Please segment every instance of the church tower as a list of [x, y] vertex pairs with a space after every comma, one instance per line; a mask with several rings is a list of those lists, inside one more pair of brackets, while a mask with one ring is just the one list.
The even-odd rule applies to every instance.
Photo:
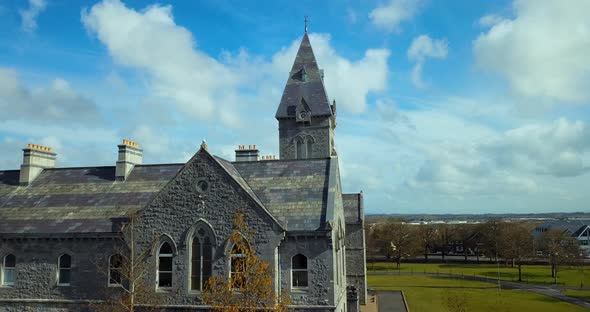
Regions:
[[324, 158], [336, 155], [334, 144], [334, 132], [336, 125], [336, 105], [334, 101], [331, 106], [326, 92], [323, 80], [323, 71], [319, 68], [312, 49], [306, 29], [291, 70], [275, 117], [279, 124], [279, 146], [281, 159], [295, 159]]

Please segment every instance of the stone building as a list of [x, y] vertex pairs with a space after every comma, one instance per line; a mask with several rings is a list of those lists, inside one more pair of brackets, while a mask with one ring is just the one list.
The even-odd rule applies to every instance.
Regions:
[[[363, 194], [342, 194], [338, 157], [335, 150], [336, 104], [330, 102], [307, 34], [305, 32], [276, 114], [279, 125], [280, 159], [261, 157], [256, 146], [238, 146], [234, 162], [211, 155], [205, 143], [187, 163], [142, 165], [142, 150], [137, 143], [126, 140], [118, 147], [118, 159], [113, 167], [56, 168], [56, 154], [49, 148], [31, 144], [25, 148], [21, 170], [0, 170], [0, 311], [78, 311], [120, 290], [117, 286], [121, 279], [113, 268], [120, 235], [120, 225], [126, 223], [129, 210], [140, 210], [136, 224], [138, 249], [146, 251], [147, 261], [152, 268], [144, 277], [150, 286], [148, 290], [164, 298], [163, 307], [168, 310], [205, 309], [198, 296], [206, 279], [211, 276], [233, 276], [231, 263], [238, 256], [228, 240], [232, 227], [231, 221], [236, 212], [242, 213], [249, 227], [255, 230], [253, 241], [260, 256], [273, 267], [275, 290], [289, 292], [295, 309], [303, 311], [354, 311], [358, 308], [353, 294], [358, 293], [359, 303], [363, 305], [366, 296]], [[108, 268], [107, 274], [98, 270], [100, 266]]]

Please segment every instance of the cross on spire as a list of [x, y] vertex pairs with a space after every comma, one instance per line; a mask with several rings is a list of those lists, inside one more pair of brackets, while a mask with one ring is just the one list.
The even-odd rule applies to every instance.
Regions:
[[305, 16], [304, 18], [304, 22], [305, 26], [304, 31], [306, 34], [308, 31], [308, 16]]

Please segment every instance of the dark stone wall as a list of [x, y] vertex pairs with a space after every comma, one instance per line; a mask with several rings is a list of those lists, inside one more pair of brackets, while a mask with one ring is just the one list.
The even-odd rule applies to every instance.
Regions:
[[346, 223], [346, 254], [347, 276], [347, 284], [356, 286], [358, 291], [360, 304], [366, 304], [367, 291], [366, 288], [366, 265], [365, 242], [363, 223]]
[[[190, 228], [202, 219], [210, 224], [216, 236], [213, 259], [213, 275], [229, 276], [229, 247], [228, 238], [231, 233], [233, 216], [238, 212], [243, 213], [246, 222], [254, 233], [252, 241], [262, 260], [270, 262], [271, 267], [275, 267], [275, 249], [282, 239], [282, 231], [272, 218], [260, 208], [212, 158], [208, 153], [200, 150], [165, 188], [142, 212], [141, 219], [137, 226], [139, 234], [138, 243], [141, 250], [149, 247], [155, 239], [161, 242], [169, 237], [177, 247], [176, 254], [173, 261], [173, 288], [164, 295], [166, 304], [201, 304], [197, 294], [189, 290], [190, 277], [188, 273], [190, 264], [189, 253], [190, 239], [187, 235]], [[195, 190], [195, 184], [200, 178], [209, 182], [209, 190], [202, 193]], [[154, 271], [145, 277], [154, 284], [154, 293], [156, 277]], [[147, 260], [156, 266], [157, 251]]]
[[[14, 254], [16, 258], [16, 276], [15, 285], [10, 287], [0, 287], [0, 311], [39, 311], [36, 305], [8, 301], [14, 299], [26, 299], [73, 300], [78, 301], [103, 299], [117, 294], [117, 289], [107, 287], [107, 276], [108, 256], [114, 252], [119, 241], [111, 239], [21, 239], [17, 240], [3, 240], [0, 244], [0, 258], [8, 254]], [[72, 262], [70, 286], [57, 286], [58, 257], [65, 253], [70, 254]], [[74, 306], [73, 311], [80, 311], [80, 305], [51, 303], [47, 306], [55, 307], [54, 311], [67, 311]]]
[[[328, 237], [287, 237], [286, 241], [281, 244], [280, 249], [281, 275], [281, 288], [290, 292], [291, 297], [293, 304], [320, 305], [334, 305], [333, 286], [334, 271], [332, 266], [333, 256], [333, 251], [331, 247], [331, 239]], [[308, 270], [309, 286], [307, 290], [293, 289], [291, 281], [291, 263], [292, 257], [300, 253], [307, 257], [308, 261]]]

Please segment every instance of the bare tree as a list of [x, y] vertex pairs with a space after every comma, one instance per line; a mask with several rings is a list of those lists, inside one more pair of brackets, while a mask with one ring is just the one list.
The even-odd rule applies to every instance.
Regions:
[[508, 223], [502, 226], [499, 238], [499, 253], [507, 260], [511, 260], [512, 265], [513, 267], [515, 263], [518, 267], [518, 281], [522, 282], [522, 266], [523, 262], [532, 257], [532, 252], [533, 238], [529, 230], [519, 224]]
[[556, 279], [557, 279], [558, 270], [560, 265], [569, 261], [572, 262], [581, 254], [580, 248], [576, 239], [571, 237], [568, 233], [560, 230], [550, 230], [542, 234], [539, 240], [540, 248], [550, 257], [551, 269], [551, 276]]
[[423, 224], [418, 226], [416, 230], [416, 236], [419, 247], [422, 251], [424, 255], [426, 261], [428, 261], [428, 256], [432, 249], [436, 243], [437, 239], [437, 231], [435, 227], [427, 224]]
[[399, 268], [403, 259], [415, 254], [417, 247], [415, 233], [411, 225], [395, 220], [391, 220], [386, 223], [379, 225], [378, 234], [378, 239], [385, 244], [385, 248], [389, 248], [393, 257], [397, 264], [397, 268]]
[[114, 288], [106, 295], [108, 299], [101, 303], [93, 304], [90, 308], [95, 311], [135, 312], [139, 303], [143, 306], [142, 311], [150, 310], [155, 311], [160, 310], [156, 307], [162, 302], [162, 298], [153, 291], [153, 285], [144, 277], [154, 268], [148, 261], [149, 255], [157, 240], [152, 240], [149, 246], [143, 250], [139, 251], [138, 248], [136, 226], [139, 216], [138, 211], [130, 211], [120, 224], [120, 238], [115, 245], [113, 254], [109, 255], [107, 261], [97, 261], [96, 264], [99, 272], [108, 277], [108, 284]]
[[253, 311], [259, 310], [266, 311], [286, 312], [290, 303], [290, 298], [284, 290], [280, 295], [276, 294], [273, 285], [274, 275], [269, 263], [261, 260], [254, 248], [253, 232], [247, 225], [242, 214], [238, 212], [235, 216], [233, 223], [233, 229], [229, 239], [233, 246], [232, 251], [238, 257], [230, 259], [231, 272], [229, 280], [225, 275], [210, 277], [203, 292], [200, 297], [204, 303], [212, 307], [212, 310], [220, 312], [230, 312]]
[[488, 257], [492, 257], [496, 260], [498, 260], [498, 254], [500, 241], [500, 237], [502, 229], [504, 223], [497, 219], [491, 219], [482, 225], [480, 229], [482, 233], [483, 247]]
[[445, 258], [447, 254], [449, 244], [451, 239], [452, 231], [451, 226], [446, 224], [439, 224], [436, 228], [437, 232], [436, 236], [437, 242], [437, 244], [441, 251], [441, 256], [443, 261], [445, 261]]

